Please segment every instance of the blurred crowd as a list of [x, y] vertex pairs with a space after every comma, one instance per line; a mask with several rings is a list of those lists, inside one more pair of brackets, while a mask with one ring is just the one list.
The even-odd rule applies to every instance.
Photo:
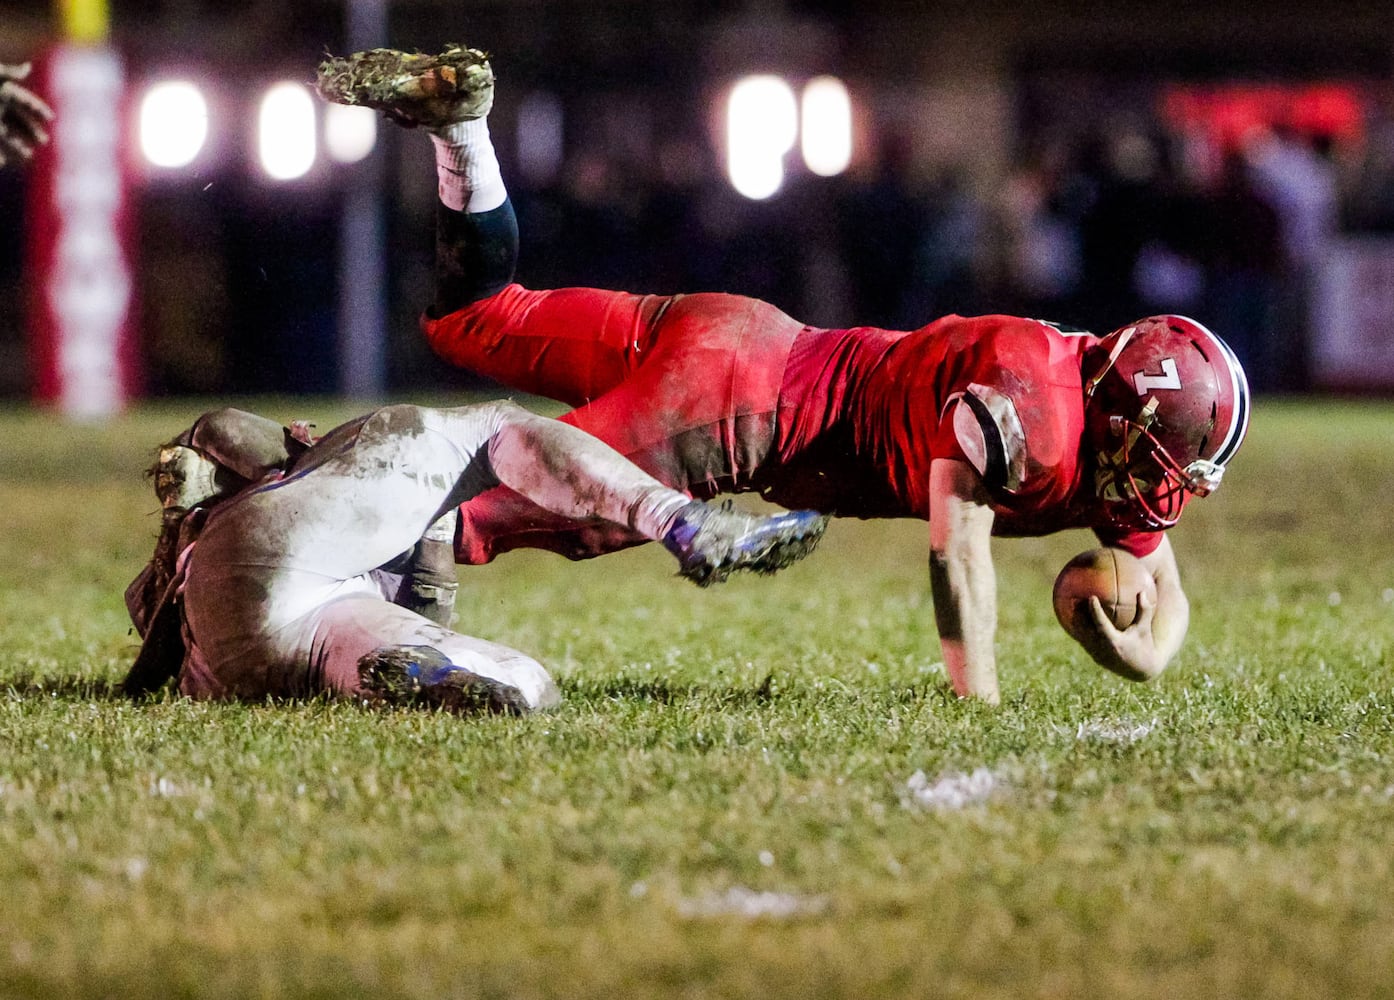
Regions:
[[1325, 137], [1305, 136], [1280, 127], [1262, 130], [1229, 149], [1195, 138], [1133, 132], [1095, 137], [1071, 147], [1046, 149], [1022, 162], [1001, 193], [996, 206], [1003, 236], [999, 292], [1021, 312], [1067, 316], [1089, 329], [1111, 329], [1136, 316], [1167, 311], [1195, 316], [1220, 333], [1240, 355], [1256, 391], [1304, 389], [1307, 340], [1317, 271], [1340, 224], [1340, 200], [1333, 146]]
[[[1226, 136], [1145, 116], [1114, 127], [1024, 129], [1007, 169], [993, 174], [943, 163], [927, 167], [910, 134], [888, 132], [842, 177], [823, 178], [792, 168], [783, 191], [766, 201], [748, 201], [731, 188], [705, 134], [655, 126], [629, 147], [626, 116], [615, 126], [570, 129], [565, 154], [545, 173], [521, 163], [504, 127], [495, 131], [521, 230], [520, 281], [535, 288], [586, 285], [658, 293], [718, 290], [758, 296], [811, 325], [913, 329], [947, 313], [1003, 312], [1043, 318], [1101, 333], [1158, 311], [1187, 314], [1209, 325], [1236, 349], [1258, 392], [1294, 392], [1309, 388], [1315, 284], [1334, 238], [1349, 232], [1394, 232], [1394, 116], [1370, 99], [1355, 131], [1300, 128], [1279, 120]], [[338, 384], [336, 275], [342, 188], [280, 191], [221, 177], [141, 194], [141, 315], [146, 389], [156, 394], [232, 392], [333, 392]], [[389, 389], [458, 384], [462, 377], [431, 357], [416, 329], [416, 315], [431, 297], [433, 178], [428, 146], [416, 135], [391, 133], [401, 155], [391, 169]], [[0, 284], [16, 290], [0, 299], [0, 358], [6, 396], [25, 391], [20, 241], [0, 243]], [[0, 175], [0, 202], [19, 203], [21, 171]]]
[[1229, 141], [1154, 124], [1026, 141], [1002, 182], [987, 184], [964, 169], [916, 170], [906, 136], [886, 135], [863, 168], [833, 180], [794, 174], [782, 194], [766, 202], [747, 202], [729, 188], [700, 142], [673, 141], [655, 157], [633, 163], [595, 149], [575, 151], [551, 184], [512, 184], [524, 239], [520, 281], [541, 287], [580, 283], [647, 291], [725, 290], [764, 297], [805, 322], [827, 326], [870, 325], [913, 329], [944, 313], [1006, 312], [1037, 316], [1104, 333], [1148, 313], [1190, 314], [1212, 326], [1238, 351], [1258, 391], [1299, 391], [1307, 386], [1314, 285], [1332, 239], [1341, 231], [1394, 229], [1394, 124], [1375, 121], [1355, 140], [1272, 124]]

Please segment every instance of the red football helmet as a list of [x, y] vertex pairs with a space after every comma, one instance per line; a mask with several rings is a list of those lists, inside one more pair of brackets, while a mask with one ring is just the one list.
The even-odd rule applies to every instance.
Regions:
[[1174, 525], [1190, 496], [1206, 496], [1219, 486], [1226, 466], [1245, 436], [1249, 418], [1249, 391], [1243, 369], [1231, 349], [1205, 326], [1182, 316], [1164, 315], [1145, 318], [1104, 337], [1085, 360], [1085, 441], [1096, 460], [1096, 492], [1122, 527], [1157, 531]]

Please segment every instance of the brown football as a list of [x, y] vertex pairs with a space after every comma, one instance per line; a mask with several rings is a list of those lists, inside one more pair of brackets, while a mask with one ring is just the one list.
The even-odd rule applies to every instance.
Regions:
[[1070, 560], [1056, 578], [1052, 597], [1055, 613], [1065, 631], [1078, 641], [1095, 630], [1088, 603], [1090, 596], [1097, 596], [1105, 613], [1119, 629], [1127, 628], [1136, 621], [1140, 610], [1139, 599], [1144, 595], [1154, 603], [1156, 599], [1155, 582], [1143, 563], [1128, 552], [1116, 548], [1102, 547], [1081, 553]]

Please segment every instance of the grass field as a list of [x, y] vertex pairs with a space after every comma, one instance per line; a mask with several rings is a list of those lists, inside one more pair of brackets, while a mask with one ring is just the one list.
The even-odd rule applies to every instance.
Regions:
[[[925, 579], [923, 524], [836, 522], [819, 554], [777, 578], [700, 591], [672, 578], [670, 561], [652, 546], [581, 565], [526, 552], [462, 573], [461, 628], [532, 652], [556, 671], [566, 704], [548, 717], [465, 719], [413, 711], [377, 713], [321, 702], [248, 706], [125, 702], [112, 691], [134, 652], [120, 593], [148, 556], [158, 522], [141, 470], [153, 444], [193, 416], [193, 405], [148, 409], [101, 428], [79, 429], [21, 409], [0, 413], [0, 993], [7, 996], [946, 997], [1382, 997], [1394, 991], [1394, 703], [1394, 546], [1387, 499], [1394, 484], [1394, 405], [1266, 403], [1222, 492], [1192, 509], [1174, 538], [1195, 610], [1190, 639], [1171, 671], [1152, 686], [1131, 686], [1091, 666], [1055, 625], [1048, 600], [1054, 570], [1093, 540], [1083, 533], [998, 544], [1004, 705], [996, 711], [954, 701], [942, 676]], [[322, 403], [263, 408], [279, 418], [344, 416]]]

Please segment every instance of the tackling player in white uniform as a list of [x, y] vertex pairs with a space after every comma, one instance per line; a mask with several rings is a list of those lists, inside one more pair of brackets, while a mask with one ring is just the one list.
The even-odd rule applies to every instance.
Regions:
[[503, 401], [448, 409], [400, 405], [382, 407], [307, 444], [303, 426], [289, 428], [235, 409], [213, 411], [161, 449], [153, 474], [166, 521], [153, 559], [127, 590], [127, 605], [144, 645], [125, 683], [130, 694], [151, 691], [176, 677], [180, 691], [195, 698], [256, 698], [329, 693], [371, 700], [418, 700], [446, 707], [520, 712], [551, 707], [560, 697], [546, 669], [523, 653], [448, 629], [454, 582], [452, 547], [459, 503], [502, 483], [556, 514], [619, 524], [663, 543], [679, 560], [681, 574], [705, 586], [737, 570], [772, 572], [812, 551], [827, 522], [820, 514], [797, 512], [761, 517], [699, 502], [656, 481], [606, 445], [577, 429]]

